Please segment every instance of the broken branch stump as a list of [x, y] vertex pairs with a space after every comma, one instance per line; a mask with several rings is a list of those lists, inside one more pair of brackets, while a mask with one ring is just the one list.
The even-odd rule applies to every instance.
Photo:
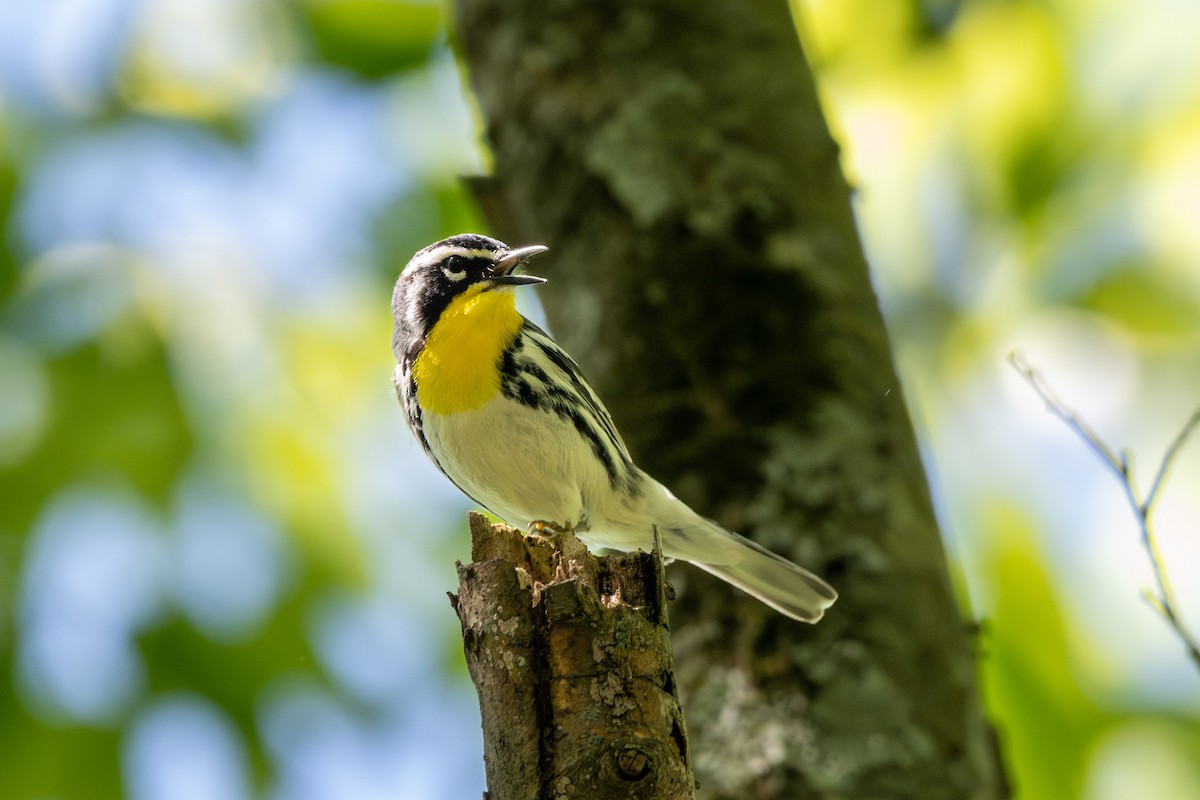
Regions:
[[550, 800], [556, 798], [675, 800], [694, 797], [694, 783], [682, 713], [677, 694], [666, 613], [666, 588], [660, 552], [594, 557], [574, 535], [528, 536], [509, 526], [491, 524], [482, 514], [470, 514], [473, 562], [459, 567], [459, 594], [450, 598], [461, 623], [466, 661], [480, 699], [489, 800]]

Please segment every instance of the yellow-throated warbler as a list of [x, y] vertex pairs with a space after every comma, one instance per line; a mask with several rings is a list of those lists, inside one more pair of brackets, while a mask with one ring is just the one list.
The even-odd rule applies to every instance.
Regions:
[[442, 240], [417, 252], [399, 277], [393, 292], [395, 385], [412, 431], [436, 466], [464, 493], [510, 524], [552, 530], [570, 528], [588, 545], [625, 551], [651, 548], [654, 525], [659, 528], [664, 556], [690, 561], [797, 620], [816, 622], [838, 594], [814, 574], [695, 513], [634, 464], [610, 416], [574, 361], [541, 329], [517, 313], [512, 288], [544, 282], [544, 278], [513, 272], [525, 260], [548, 249], [539, 245], [513, 249], [492, 238], [467, 233]]

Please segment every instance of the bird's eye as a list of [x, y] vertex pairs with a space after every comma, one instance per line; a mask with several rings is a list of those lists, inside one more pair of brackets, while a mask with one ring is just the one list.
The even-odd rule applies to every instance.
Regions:
[[443, 262], [442, 267], [443, 272], [448, 279], [452, 281], [458, 281], [463, 279], [466, 275], [466, 260], [460, 256], [455, 255], [447, 257]]

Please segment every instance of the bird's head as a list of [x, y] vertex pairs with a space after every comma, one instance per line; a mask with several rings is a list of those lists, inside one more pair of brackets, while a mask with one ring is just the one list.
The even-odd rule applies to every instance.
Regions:
[[483, 291], [508, 290], [516, 286], [543, 283], [546, 278], [525, 274], [514, 274], [514, 270], [529, 258], [549, 249], [542, 245], [513, 248], [493, 238], [475, 234], [461, 234], [437, 242], [422, 249], [413, 256], [397, 280], [393, 294], [392, 304], [396, 327], [394, 342], [398, 357], [414, 342], [422, 341], [452, 301], [467, 292], [478, 293]]

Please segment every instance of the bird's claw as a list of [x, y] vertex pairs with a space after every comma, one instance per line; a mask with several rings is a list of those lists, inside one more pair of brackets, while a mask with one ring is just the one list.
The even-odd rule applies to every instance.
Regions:
[[567, 533], [573, 532], [574, 528], [569, 521], [562, 523], [543, 520], [533, 520], [528, 524], [527, 529], [528, 533], [535, 536], [544, 537], [552, 537], [561, 535]]
[[527, 526], [527, 530], [530, 535], [545, 537], [554, 537], [569, 533], [576, 534], [582, 533], [588, 529], [586, 522], [582, 520], [576, 524], [572, 524], [570, 520], [561, 523], [544, 520], [533, 520]]

